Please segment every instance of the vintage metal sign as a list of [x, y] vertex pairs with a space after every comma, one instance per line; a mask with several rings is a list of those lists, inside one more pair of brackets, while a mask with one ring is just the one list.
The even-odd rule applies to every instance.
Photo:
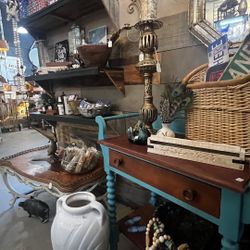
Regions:
[[227, 80], [234, 79], [239, 77], [250, 73], [250, 34], [248, 34], [245, 39], [238, 51], [234, 56], [231, 61], [226, 68], [220, 79], [221, 80]]

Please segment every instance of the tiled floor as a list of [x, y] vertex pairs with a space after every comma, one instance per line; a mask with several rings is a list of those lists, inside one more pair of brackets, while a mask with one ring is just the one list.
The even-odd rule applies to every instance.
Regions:
[[[56, 199], [50, 195], [44, 192], [39, 195], [39, 199], [45, 201], [50, 207], [50, 219], [48, 223], [43, 224], [36, 218], [29, 218], [26, 212], [16, 204], [11, 210], [8, 205], [11, 197], [1, 178], [0, 179], [0, 250], [52, 250], [50, 235], [50, 229], [55, 213], [55, 203]], [[34, 147], [41, 146], [47, 144], [48, 140], [33, 130], [25, 129], [20, 132], [5, 133], [1, 135], [3, 137], [3, 141], [0, 145], [0, 158], [6, 156]], [[136, 250], [137, 248], [122, 235], [120, 235], [119, 250]], [[20, 184], [15, 178], [11, 177], [11, 182], [16, 189], [22, 192], [26, 192], [30, 190], [30, 187]], [[131, 211], [128, 207], [118, 204], [118, 218], [123, 217]]]

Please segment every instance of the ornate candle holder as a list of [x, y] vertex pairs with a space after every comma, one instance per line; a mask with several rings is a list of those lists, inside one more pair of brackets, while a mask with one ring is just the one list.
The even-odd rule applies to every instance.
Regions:
[[[148, 17], [152, 18], [150, 14], [145, 14], [140, 16], [142, 20], [135, 25], [136, 28], [139, 29], [142, 33], [139, 43], [139, 48], [142, 52], [144, 56], [142, 60], [137, 64], [137, 68], [142, 74], [144, 78], [144, 102], [142, 107], [140, 111], [141, 116], [146, 128], [151, 134], [154, 133], [152, 126], [152, 124], [157, 118], [158, 113], [156, 108], [153, 103], [152, 86], [152, 79], [153, 75], [156, 71], [156, 66], [157, 62], [155, 58], [154, 59], [154, 54], [158, 48], [158, 43], [157, 36], [154, 30], [162, 27], [162, 22], [154, 19], [145, 19]], [[141, 13], [149, 13], [145, 11], [143, 5], [141, 7]], [[147, 4], [146, 6], [147, 10], [151, 13], [155, 13], [156, 12], [149, 9]]]

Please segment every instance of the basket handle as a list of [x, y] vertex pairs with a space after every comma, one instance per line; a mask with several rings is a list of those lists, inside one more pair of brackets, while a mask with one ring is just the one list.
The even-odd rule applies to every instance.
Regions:
[[204, 69], [209, 65], [206, 64], [204, 64], [196, 68], [187, 75], [182, 79], [181, 83], [185, 85], [189, 88], [194, 89], [207, 88], [220, 87], [233, 86], [237, 86], [241, 84], [245, 86], [246, 85], [250, 82], [250, 74], [245, 75], [231, 80], [215, 81], [203, 82], [189, 82], [190, 79], [196, 74], [200, 71]]
[[205, 64], [201, 65], [198, 67], [194, 69], [189, 73], [182, 79], [181, 83], [185, 85], [189, 84], [189, 80], [196, 74], [200, 71], [201, 71], [209, 66], [207, 65], [209, 64]]
[[243, 86], [247, 85], [250, 81], [250, 74], [248, 74], [248, 75], [234, 79], [230, 80], [217, 81], [203, 82], [196, 82], [187, 84], [187, 87], [192, 89], [209, 88], [219, 87], [234, 86], [238, 86], [242, 84]]

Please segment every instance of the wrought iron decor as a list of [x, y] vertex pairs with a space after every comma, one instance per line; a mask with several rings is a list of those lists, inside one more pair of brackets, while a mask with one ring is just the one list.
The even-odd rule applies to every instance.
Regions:
[[141, 5], [141, 4], [140, 0], [131, 0], [131, 2], [128, 7], [128, 13], [130, 14], [134, 13], [135, 9], [139, 12], [140, 15]]

